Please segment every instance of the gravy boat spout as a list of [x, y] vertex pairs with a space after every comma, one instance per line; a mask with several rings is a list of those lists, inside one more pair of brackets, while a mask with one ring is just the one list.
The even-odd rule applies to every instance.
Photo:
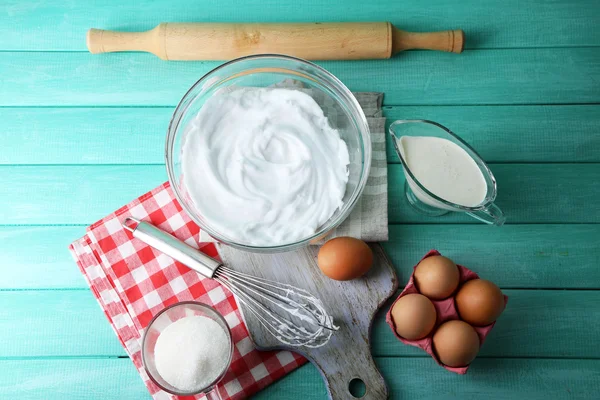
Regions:
[[[418, 212], [431, 216], [437, 216], [452, 212], [464, 212], [485, 223], [500, 226], [504, 224], [506, 217], [499, 207], [494, 204], [497, 194], [496, 179], [487, 165], [473, 148], [458, 136], [447, 128], [435, 122], [426, 120], [397, 120], [391, 124], [389, 130], [395, 149], [401, 161], [406, 179], [405, 194], [410, 205]], [[481, 182], [478, 188], [485, 195], [481, 201], [477, 200], [477, 204], [465, 204], [445, 198], [433, 192], [437, 190], [431, 186], [431, 179], [426, 183], [417, 179], [417, 170], [411, 170], [407, 152], [404, 147], [402, 138], [407, 141], [413, 138], [432, 140], [431, 138], [444, 139], [444, 141], [434, 141], [434, 143], [445, 143], [448, 150], [461, 155], [463, 164], [469, 166], [473, 175], [473, 169]], [[455, 173], [454, 166], [450, 166], [443, 170], [421, 163], [421, 171], [424, 165], [430, 178], [445, 179], [443, 172], [449, 175], [448, 168]], [[433, 150], [426, 147], [420, 148], [429, 154], [420, 153], [419, 157], [433, 157]], [[448, 181], [442, 183], [448, 188]], [[477, 172], [477, 168], [482, 175], [480, 177]], [[435, 175], [439, 170], [439, 177]], [[462, 189], [456, 187], [457, 192]]]

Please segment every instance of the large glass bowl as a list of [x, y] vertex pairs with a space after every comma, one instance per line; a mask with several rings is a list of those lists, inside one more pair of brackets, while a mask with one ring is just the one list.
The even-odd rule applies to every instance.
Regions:
[[[333, 75], [321, 67], [301, 59], [280, 55], [256, 55], [233, 60], [216, 68], [197, 81], [185, 95], [175, 110], [169, 126], [166, 147], [166, 161], [169, 180], [177, 199], [189, 216], [207, 233], [220, 242], [244, 250], [255, 252], [270, 252], [287, 251], [305, 246], [324, 237], [347, 217], [355, 205], [365, 186], [369, 173], [371, 161], [371, 145], [369, 129], [365, 115], [356, 99], [345, 85]], [[182, 148], [186, 138], [186, 126], [196, 115], [210, 97], [232, 85], [236, 87], [269, 87], [275, 85], [285, 87], [289, 85], [305, 90], [320, 104], [332, 127], [338, 130], [342, 139], [346, 142], [350, 154], [349, 177], [343, 201], [343, 206], [334, 213], [331, 218], [312, 235], [290, 243], [279, 243], [272, 246], [255, 246], [233, 240], [217, 230], [206, 220], [187, 194], [181, 175], [181, 160]], [[323, 187], [323, 192], [327, 191], [328, 187]]]

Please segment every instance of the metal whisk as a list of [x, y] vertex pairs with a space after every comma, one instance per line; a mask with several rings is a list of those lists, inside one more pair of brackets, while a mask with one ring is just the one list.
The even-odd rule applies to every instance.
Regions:
[[334, 325], [332, 317], [328, 315], [321, 301], [305, 290], [290, 285], [264, 279], [236, 271], [226, 267], [220, 262], [202, 253], [171, 235], [148, 223], [132, 218], [126, 218], [123, 222], [123, 227], [131, 232], [133, 236], [205, 276], [214, 279], [230, 290], [237, 298], [270, 333], [282, 343], [293, 346], [319, 347], [327, 343], [332, 334], [338, 327]]

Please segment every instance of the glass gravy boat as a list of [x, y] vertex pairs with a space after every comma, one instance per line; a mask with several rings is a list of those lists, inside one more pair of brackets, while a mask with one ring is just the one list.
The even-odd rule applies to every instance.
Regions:
[[[389, 131], [396, 150], [403, 166], [406, 179], [405, 188], [405, 194], [410, 205], [419, 212], [431, 216], [439, 216], [451, 212], [465, 212], [471, 216], [485, 223], [500, 226], [504, 224], [506, 218], [503, 212], [494, 204], [497, 194], [496, 180], [486, 163], [480, 157], [477, 152], [459, 137], [447, 128], [435, 122], [426, 120], [397, 120], [390, 125]], [[409, 168], [400, 145], [401, 136], [435, 137], [449, 140], [463, 149], [473, 159], [483, 175], [487, 188], [485, 198], [479, 205], [471, 207], [455, 204], [437, 196], [423, 186], [416, 178]]]

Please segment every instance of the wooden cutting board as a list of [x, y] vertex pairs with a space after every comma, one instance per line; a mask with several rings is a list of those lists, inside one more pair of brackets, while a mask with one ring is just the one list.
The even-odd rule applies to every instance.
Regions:
[[220, 245], [219, 252], [225, 264], [235, 270], [284, 283], [288, 283], [307, 290], [322, 300], [326, 308], [340, 328], [325, 346], [314, 349], [303, 347], [292, 347], [283, 345], [267, 332], [245, 307], [240, 303], [252, 340], [260, 350], [283, 349], [297, 352], [308, 358], [320, 371], [325, 381], [330, 399], [337, 400], [356, 399], [349, 391], [349, 382], [357, 377], [365, 383], [366, 391], [363, 400], [380, 400], [388, 397], [388, 389], [372, 358], [370, 350], [370, 331], [373, 318], [378, 309], [397, 290], [398, 282], [393, 267], [379, 244], [370, 244], [374, 254], [374, 265], [367, 275], [355, 280], [344, 282], [335, 281], [326, 277], [320, 272], [316, 261], [319, 247], [313, 246], [292, 252], [273, 254], [258, 254], [244, 252]]

